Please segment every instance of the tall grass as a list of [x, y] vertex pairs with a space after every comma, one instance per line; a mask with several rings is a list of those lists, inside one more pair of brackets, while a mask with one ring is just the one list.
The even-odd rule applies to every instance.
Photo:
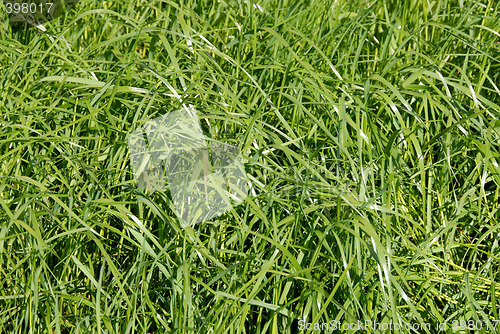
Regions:
[[[125, 0], [112, 2], [80, 1], [74, 10], [37, 28], [12, 31], [1, 4], [0, 54], [0, 333], [303, 333], [298, 322], [317, 323], [368, 321], [405, 324], [448, 322], [450, 334], [452, 321], [472, 321], [483, 326], [476, 333], [498, 333], [494, 320], [499, 320], [499, 244], [500, 44], [500, 4], [495, 1], [322, 1], [153, 1]], [[238, 145], [244, 156], [251, 189], [245, 202], [221, 217], [182, 229], [170, 208], [169, 193], [142, 191], [135, 186], [128, 155], [127, 135], [151, 119], [180, 108], [183, 104], [196, 106], [206, 135]], [[436, 332], [435, 328], [419, 331], [401, 328], [397, 333]]]

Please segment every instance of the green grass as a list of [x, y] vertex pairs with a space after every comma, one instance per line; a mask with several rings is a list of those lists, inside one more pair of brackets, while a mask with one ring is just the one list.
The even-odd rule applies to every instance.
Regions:
[[[436, 323], [473, 320], [484, 325], [477, 333], [500, 333], [500, 326], [490, 330], [500, 318], [500, 225], [499, 221], [500, 149], [500, 5], [497, 1], [323, 1], [232, 1], [79, 1], [76, 9], [39, 28], [12, 32], [2, 4], [0, 18], [0, 333], [299, 333], [299, 320], [311, 323], [349, 322]], [[183, 104], [195, 106], [207, 135], [240, 146], [252, 188], [245, 202], [223, 216], [183, 229], [170, 209], [169, 193], [141, 191], [134, 183], [128, 155], [127, 135], [149, 120], [180, 108]]]

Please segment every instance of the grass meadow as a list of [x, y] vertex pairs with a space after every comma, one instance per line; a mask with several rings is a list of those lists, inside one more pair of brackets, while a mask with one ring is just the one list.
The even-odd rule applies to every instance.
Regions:
[[[500, 222], [499, 202], [500, 168], [500, 2], [492, 0], [465, 1], [330, 0], [106, 1], [81, 0], [75, 8], [54, 20], [26, 30], [10, 26], [5, 5], [0, 3], [0, 333], [389, 333], [500, 333]], [[235, 145], [242, 151], [250, 192], [244, 202], [225, 214], [193, 226], [180, 227], [168, 192], [142, 190], [134, 183], [126, 137], [148, 121], [185, 105], [194, 105], [206, 136]], [[341, 327], [358, 321], [391, 325], [393, 329]], [[433, 327], [416, 329], [427, 322]]]

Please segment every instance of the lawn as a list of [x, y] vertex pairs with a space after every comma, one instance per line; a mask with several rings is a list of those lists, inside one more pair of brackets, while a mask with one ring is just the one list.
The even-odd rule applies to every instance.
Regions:
[[[82, 0], [55, 19], [28, 28], [19, 23], [11, 25], [5, 4], [0, 2], [0, 333], [440, 333], [500, 333], [500, 189], [500, 3], [492, 0], [466, 1], [329, 0], [99, 1]], [[239, 148], [247, 175], [248, 197], [227, 212], [194, 225], [183, 226], [174, 211], [170, 191], [138, 188], [134, 178], [127, 138], [147, 122], [192, 105], [205, 136]]]

